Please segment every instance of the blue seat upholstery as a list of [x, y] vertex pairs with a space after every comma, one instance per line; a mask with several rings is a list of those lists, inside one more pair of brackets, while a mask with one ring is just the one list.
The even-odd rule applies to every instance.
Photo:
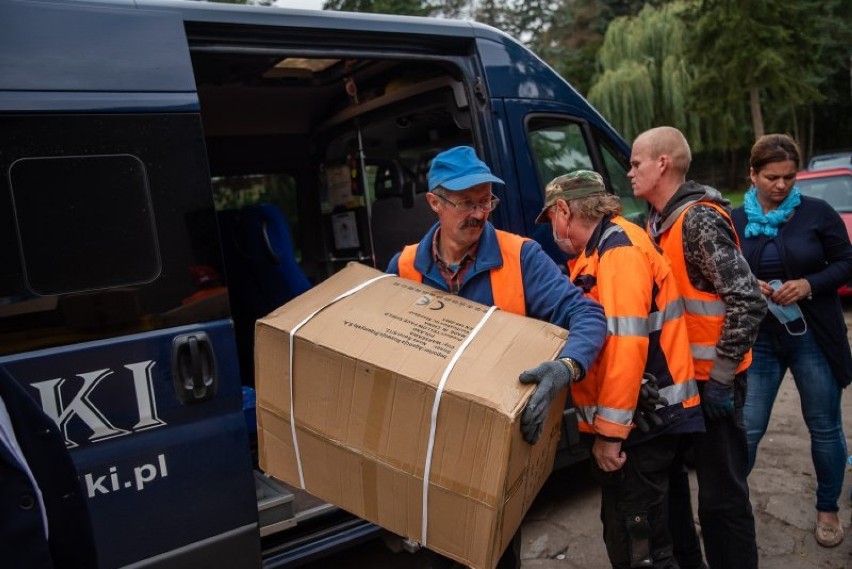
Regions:
[[219, 221], [228, 290], [244, 384], [253, 384], [253, 350], [255, 321], [310, 288], [311, 284], [297, 262], [293, 243], [285, 216], [275, 205], [263, 203], [236, 210], [226, 210], [219, 212]]

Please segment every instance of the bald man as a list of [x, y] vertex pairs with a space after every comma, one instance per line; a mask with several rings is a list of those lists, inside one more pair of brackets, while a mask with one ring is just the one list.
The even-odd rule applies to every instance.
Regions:
[[[689, 339], [705, 417], [706, 433], [692, 436], [699, 490], [699, 515], [707, 560], [712, 569], [755, 569], [758, 563], [754, 524], [747, 482], [747, 450], [742, 411], [746, 388], [745, 373], [751, 361], [751, 349], [767, 307], [756, 280], [741, 253], [730, 215], [729, 204], [716, 189], [685, 179], [692, 158], [689, 146], [681, 131], [670, 127], [658, 127], [640, 134], [634, 142], [629, 173], [634, 195], [649, 202], [651, 209], [647, 230], [669, 259], [684, 303]], [[678, 466], [672, 477], [670, 492], [670, 524], [678, 560], [683, 569], [703, 567], [694, 531], [685, 467]]]

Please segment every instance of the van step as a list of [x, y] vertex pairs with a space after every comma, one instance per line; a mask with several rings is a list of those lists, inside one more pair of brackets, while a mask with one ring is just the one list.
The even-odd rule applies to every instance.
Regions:
[[260, 533], [262, 537], [273, 534], [296, 525], [293, 494], [276, 481], [256, 469], [254, 473]]

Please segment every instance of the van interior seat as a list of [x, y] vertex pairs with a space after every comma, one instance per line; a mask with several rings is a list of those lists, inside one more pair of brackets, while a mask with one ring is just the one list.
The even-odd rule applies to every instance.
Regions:
[[243, 380], [243, 384], [253, 384], [253, 350], [255, 321], [312, 287], [310, 282], [298, 264], [288, 222], [279, 208], [270, 203], [260, 203], [236, 210], [222, 210], [218, 215], [227, 283]]

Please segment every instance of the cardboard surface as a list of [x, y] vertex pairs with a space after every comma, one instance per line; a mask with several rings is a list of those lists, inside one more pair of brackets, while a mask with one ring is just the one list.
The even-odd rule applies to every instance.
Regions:
[[[422, 542], [424, 476], [437, 387], [455, 353], [487, 313], [488, 307], [397, 277], [381, 278], [348, 297], [329, 304], [340, 295], [383, 273], [362, 265], [353, 264], [257, 322], [255, 355], [260, 465], [268, 474], [300, 487], [299, 461], [306, 491], [407, 538]], [[436, 420], [428, 488], [426, 547], [475, 568], [493, 568], [520, 523], [525, 513], [552, 468], [565, 394], [554, 404], [540, 442], [530, 447], [521, 437], [518, 417], [533, 389], [518, 382], [518, 374], [556, 356], [567, 338], [567, 331], [551, 324], [495, 310], [459, 357], [445, 383]], [[290, 331], [319, 309], [295, 334], [292, 389], [296, 445], [291, 422]]]

